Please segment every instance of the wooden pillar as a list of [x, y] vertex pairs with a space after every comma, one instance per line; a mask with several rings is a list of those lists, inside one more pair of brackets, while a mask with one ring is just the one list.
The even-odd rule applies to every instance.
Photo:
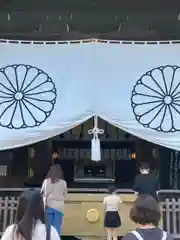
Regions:
[[34, 181], [30, 181], [36, 185], [42, 183], [43, 180], [47, 173], [49, 168], [52, 163], [52, 139], [47, 139], [49, 140], [42, 141], [38, 143], [31, 145], [28, 149], [29, 153], [28, 166], [30, 176], [31, 174], [33, 175], [28, 177]]
[[37, 171], [39, 172], [43, 171], [44, 175], [45, 173], [46, 175], [49, 168], [49, 167], [52, 163], [52, 140], [50, 139], [51, 140], [46, 140], [35, 144], [34, 148], [35, 152], [34, 160], [35, 162]]
[[13, 165], [12, 172], [13, 170], [12, 174], [13, 176], [13, 172], [14, 172], [16, 176], [20, 175], [22, 179], [23, 178], [27, 176], [28, 168], [28, 149], [25, 145], [25, 147], [17, 148], [18, 149], [13, 149]]
[[136, 144], [136, 156], [137, 162], [138, 164], [142, 162], [148, 162], [151, 168], [155, 168], [151, 165], [155, 165], [154, 164], [153, 150], [154, 144], [151, 143], [146, 141], [139, 138], [138, 137]]

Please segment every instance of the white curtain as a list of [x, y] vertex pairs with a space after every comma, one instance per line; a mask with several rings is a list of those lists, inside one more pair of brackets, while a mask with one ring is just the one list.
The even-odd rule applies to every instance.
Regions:
[[91, 61], [91, 44], [86, 48], [85, 44], [79, 45], [54, 45], [16, 44], [0, 43], [1, 60], [0, 65], [0, 150], [26, 145], [52, 137], [64, 132], [78, 125], [92, 117], [94, 113], [92, 105], [92, 100], [89, 94], [91, 93]]
[[121, 44], [95, 43], [73, 44], [24, 44], [0, 43], [1, 60], [0, 65], [0, 150], [23, 146], [52, 137], [68, 130], [80, 124], [95, 115], [124, 130], [141, 138], [173, 149], [180, 150], [180, 60], [179, 56], [180, 44]]
[[98, 61], [95, 65], [94, 73], [98, 75], [98, 85], [101, 89], [100, 94], [105, 98], [101, 98], [96, 95], [96, 111], [100, 117], [112, 124], [136, 136], [148, 141], [173, 149], [180, 150], [180, 59], [178, 55], [180, 48], [180, 44], [133, 45], [113, 44], [97, 44], [95, 52], [99, 58], [95, 57]]

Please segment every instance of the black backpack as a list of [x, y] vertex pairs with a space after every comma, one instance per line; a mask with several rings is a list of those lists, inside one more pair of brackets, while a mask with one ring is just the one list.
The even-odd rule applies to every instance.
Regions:
[[[138, 231], [134, 231], [130, 232], [138, 239], [136, 240], [144, 240], [144, 239]], [[166, 240], [167, 238], [167, 232], [163, 231], [163, 234], [161, 240]]]

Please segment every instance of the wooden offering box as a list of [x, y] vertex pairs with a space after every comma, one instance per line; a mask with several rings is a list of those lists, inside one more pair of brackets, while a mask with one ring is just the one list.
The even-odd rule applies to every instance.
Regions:
[[[64, 221], [63, 231], [62, 235], [68, 235], [75, 236], [81, 239], [101, 239], [106, 234], [104, 228], [104, 211], [103, 200], [106, 194], [95, 193], [91, 194], [87, 193], [69, 193], [66, 201]], [[122, 226], [119, 229], [118, 235], [121, 236], [125, 235], [128, 232], [135, 229], [137, 227], [129, 218], [129, 212], [136, 197], [134, 194], [120, 194], [121, 199], [123, 201], [120, 208], [120, 214], [122, 222]]]

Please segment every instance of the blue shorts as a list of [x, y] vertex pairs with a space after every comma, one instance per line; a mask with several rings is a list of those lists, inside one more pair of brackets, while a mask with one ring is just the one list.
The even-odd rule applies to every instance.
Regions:
[[59, 211], [53, 208], [49, 208], [49, 206], [46, 210], [46, 212], [45, 212], [47, 217], [48, 225], [50, 225], [54, 227], [57, 231], [60, 235], [61, 233], [62, 220], [64, 215], [61, 211]]

